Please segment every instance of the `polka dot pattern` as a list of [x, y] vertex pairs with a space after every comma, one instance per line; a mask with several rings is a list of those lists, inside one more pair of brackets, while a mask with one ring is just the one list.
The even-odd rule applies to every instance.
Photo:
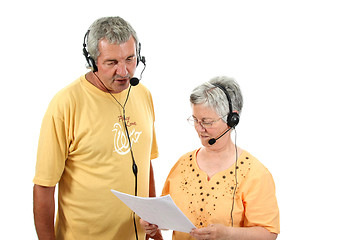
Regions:
[[[181, 210], [197, 228], [205, 227], [211, 224], [221, 224], [227, 226], [231, 226], [231, 215], [233, 218], [233, 226], [243, 227], [262, 226], [272, 232], [278, 233], [280, 231], [279, 220], [279, 212], [276, 199], [274, 182], [271, 174], [266, 167], [261, 164], [257, 159], [244, 150], [240, 151], [236, 167], [235, 163], [224, 171], [220, 171], [214, 175], [209, 179], [206, 173], [198, 167], [196, 156], [199, 148], [182, 156], [176, 163], [171, 170], [165, 182], [162, 195], [170, 194], [176, 204]], [[173, 239], [192, 239], [188, 233], [174, 231]], [[235, 175], [237, 179], [237, 184], [236, 186]]]
[[[224, 216], [230, 220], [231, 205], [236, 183], [235, 178], [235, 172], [237, 172], [238, 182], [238, 188], [239, 188], [241, 180], [246, 177], [246, 173], [251, 167], [251, 162], [249, 161], [249, 157], [244, 157], [238, 162], [238, 166], [233, 165], [226, 170], [215, 174], [209, 181], [205, 172], [199, 169], [193, 153], [182, 159], [180, 163], [181, 174], [182, 178], [179, 186], [181, 193], [188, 202], [188, 212], [196, 217], [196, 223], [193, 224], [197, 227], [203, 227], [212, 224], [208, 221], [219, 215]], [[219, 207], [222, 201], [230, 202], [227, 206], [228, 210], [227, 214], [223, 211], [224, 207]]]

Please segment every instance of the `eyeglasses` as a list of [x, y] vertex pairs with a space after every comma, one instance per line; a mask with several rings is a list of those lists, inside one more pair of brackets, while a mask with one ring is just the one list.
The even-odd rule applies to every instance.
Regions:
[[199, 125], [203, 127], [204, 129], [208, 129], [212, 128], [213, 124], [221, 119], [222, 119], [222, 117], [216, 120], [212, 121], [200, 121], [192, 116], [191, 116], [186, 120], [188, 121], [190, 125], [194, 126]]

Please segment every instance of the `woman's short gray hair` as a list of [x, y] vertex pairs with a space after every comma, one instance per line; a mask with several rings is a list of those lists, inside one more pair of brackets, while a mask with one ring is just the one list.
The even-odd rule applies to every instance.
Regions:
[[98, 47], [100, 40], [106, 39], [109, 43], [114, 44], [119, 44], [127, 42], [132, 35], [135, 40], [137, 53], [138, 51], [138, 40], [137, 35], [135, 31], [129, 23], [120, 17], [104, 17], [98, 19], [90, 26], [89, 30], [89, 34], [87, 40], [87, 45], [88, 51], [91, 57], [96, 61], [100, 53]]
[[239, 115], [240, 115], [243, 105], [243, 99], [240, 88], [237, 82], [232, 78], [224, 76], [220, 76], [211, 79], [210, 81], [206, 82], [195, 88], [192, 92], [190, 96], [190, 100], [191, 104], [203, 104], [207, 107], [212, 109], [226, 122], [230, 109], [229, 108], [229, 103], [225, 94], [221, 89], [212, 84], [217, 84], [223, 86], [228, 93], [232, 103], [232, 107], [233, 111], [238, 111]]

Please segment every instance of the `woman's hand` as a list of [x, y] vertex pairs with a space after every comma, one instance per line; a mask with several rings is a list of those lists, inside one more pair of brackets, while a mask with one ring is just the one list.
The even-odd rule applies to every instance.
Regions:
[[190, 235], [198, 240], [216, 240], [224, 240], [228, 239], [228, 237], [229, 227], [227, 227], [221, 224], [213, 224], [206, 227], [197, 229], [193, 229], [190, 233]]
[[[143, 229], [144, 229], [146, 234], [150, 237], [157, 240], [161, 240], [163, 239], [160, 231], [158, 228], [158, 226], [154, 224], [150, 224], [150, 223], [141, 219], [140, 220], [140, 224]], [[148, 240], [148, 237], [147, 238]]]

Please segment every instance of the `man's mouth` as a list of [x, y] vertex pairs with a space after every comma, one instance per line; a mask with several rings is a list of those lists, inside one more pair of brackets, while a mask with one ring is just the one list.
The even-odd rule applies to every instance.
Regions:
[[127, 78], [117, 78], [113, 81], [118, 82], [124, 84], [125, 83], [130, 80]]

